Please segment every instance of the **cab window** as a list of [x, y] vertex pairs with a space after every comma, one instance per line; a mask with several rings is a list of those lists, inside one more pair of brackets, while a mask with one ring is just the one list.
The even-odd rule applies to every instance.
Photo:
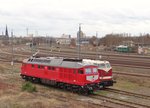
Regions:
[[101, 64], [99, 64], [99, 68], [105, 68], [105, 64], [103, 63]]
[[33, 63], [32, 65], [31, 65], [33, 69], [34, 67]]
[[85, 71], [86, 74], [91, 74], [92, 73], [91, 68], [86, 68]]
[[52, 70], [55, 70], [55, 67], [52, 67]]
[[111, 67], [109, 63], [106, 63], [106, 67], [109, 68]]
[[78, 72], [79, 74], [83, 74], [83, 70], [79, 70]]
[[39, 66], [38, 64], [38, 68], [41, 68], [40, 64]]
[[44, 69], [44, 66], [41, 66], [41, 69]]
[[94, 65], [98, 66], [97, 62], [96, 64], [95, 62]]
[[97, 73], [97, 68], [93, 68], [93, 73]]

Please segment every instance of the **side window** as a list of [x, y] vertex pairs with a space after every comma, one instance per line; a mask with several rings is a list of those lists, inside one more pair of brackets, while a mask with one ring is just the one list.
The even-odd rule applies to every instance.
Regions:
[[55, 70], [55, 67], [52, 67], [52, 70]]
[[78, 72], [79, 74], [83, 74], [83, 70], [79, 70]]
[[103, 63], [101, 64], [99, 64], [99, 68], [105, 68], [105, 64]]
[[111, 67], [109, 63], [106, 63], [106, 67], [109, 68]]
[[48, 67], [48, 70], [51, 70], [51, 67]]
[[92, 73], [91, 68], [86, 68], [85, 71], [86, 74], [91, 74]]
[[95, 62], [94, 65], [98, 66], [97, 62], [96, 64]]
[[32, 63], [31, 67], [34, 68], [34, 65]]
[[38, 68], [41, 68], [40, 64], [39, 66], [38, 64]]
[[97, 73], [98, 72], [97, 68], [93, 68], [93, 73]]

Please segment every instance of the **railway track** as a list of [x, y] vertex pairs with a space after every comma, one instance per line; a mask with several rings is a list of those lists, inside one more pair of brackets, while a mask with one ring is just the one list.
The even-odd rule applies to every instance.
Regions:
[[150, 96], [148, 95], [141, 94], [132, 92], [130, 92], [122, 90], [111, 88], [106, 88], [105, 91], [107, 91], [111, 92], [125, 95], [132, 96], [139, 98], [150, 100]]
[[[92, 97], [94, 96], [90, 97], [97, 100], [94, 101], [99, 101], [99, 103], [91, 102], [93, 101], [88, 101], [88, 103], [89, 105], [93, 105], [101, 107], [110, 108], [117, 108], [115, 107], [122, 108], [149, 108], [150, 106], [137, 103], [127, 101], [114, 98], [106, 97], [108, 96], [97, 95], [99, 96], [96, 96]], [[117, 93], [119, 93], [127, 95], [136, 97], [140, 98], [149, 99], [150, 97], [148, 96], [143, 95], [139, 94], [132, 93], [124, 91], [116, 90], [117, 89], [113, 90], [115, 89], [109, 89], [109, 91]], [[59, 95], [52, 96], [52, 94], [45, 94], [42, 92], [38, 92], [34, 95], [42, 96], [48, 98], [54, 98], [61, 101], [65, 102], [69, 101], [68, 100], [68, 99], [64, 99], [67, 98]], [[69, 100], [77, 101], [81, 102], [80, 101], [82, 100], [78, 100], [71, 98], [69, 98]], [[83, 102], [85, 102], [84, 100]]]
[[[144, 60], [144, 62], [150, 62], [150, 56], [147, 57], [143, 56], [137, 56], [133, 55], [135, 56], [131, 55], [133, 56], [129, 55], [124, 55], [116, 54], [112, 54], [104, 53], [104, 55], [101, 55], [107, 58], [106, 59], [110, 58], [108, 59], [113, 60], [115, 60], [119, 58], [120, 59], [122, 59], [126, 61], [132, 60], [130, 59], [137, 61], [135, 62], [140, 62]], [[52, 53], [56, 54], [60, 54], [69, 55], [67, 54], [71, 55], [75, 54], [75, 56], [78, 56], [75, 49], [75, 51], [62, 50], [60, 51], [57, 49], [50, 51], [48, 50], [50, 49], [40, 48], [39, 49], [40, 51], [45, 54], [50, 54], [48, 53], [54, 54]], [[84, 55], [93, 56], [93, 59], [96, 58], [97, 55], [95, 51], [94, 53], [92, 52], [81, 52], [81, 57], [82, 55], [86, 56]], [[21, 50], [17, 51], [17, 52], [21, 51], [19, 52], [23, 51], [21, 52], [25, 53], [25, 51], [29, 53], [30, 55], [31, 53], [31, 51], [29, 50], [22, 50], [20, 51]], [[100, 55], [99, 53], [98, 55]], [[115, 55], [115, 57], [113, 56]]]
[[[150, 68], [149, 69], [150, 65], [150, 63], [149, 65], [150, 59], [146, 58], [148, 59], [138, 59], [136, 56], [135, 59], [132, 55], [131, 57], [125, 56], [128, 58], [123, 58], [123, 57], [118, 55], [117, 57], [117, 58], [116, 58], [112, 58], [109, 54], [109, 56], [106, 56], [104, 60], [108, 60], [109, 61], [113, 64], [117, 64], [128, 65], [132, 65], [142, 67], [148, 67], [149, 70]], [[58, 56], [61, 55], [69, 57], [78, 57], [78, 54], [76, 52], [60, 51], [62, 52], [56, 51], [51, 52], [47, 51], [41, 51], [42, 53], [40, 54], [44, 54], [45, 52], [45, 54], [49, 53], [54, 54]], [[94, 53], [81, 53], [81, 58], [86, 58], [93, 59], [97, 58], [96, 56], [98, 55]], [[118, 57], [122, 57], [120, 58], [119, 59]], [[82, 56], [83, 55], [85, 56]]]
[[93, 98], [100, 99], [110, 103], [113, 103], [117, 105], [124, 106], [126, 108], [149, 108], [150, 106], [148, 105], [146, 105], [142, 104], [129, 101], [119, 99], [115, 98], [102, 95], [98, 94], [95, 95], [91, 97]]
[[[134, 67], [141, 68], [150, 69], [150, 64], [149, 63], [150, 61], [147, 62], [143, 61], [138, 61], [134, 60], [136, 61], [124, 60], [119, 61], [114, 59], [108, 59], [108, 62], [109, 60], [111, 64], [118, 64], [123, 66], [124, 65], [128, 66], [127, 65], [129, 66], [127, 67], [131, 66], [129, 67]], [[78, 58], [78, 55], [76, 54], [60, 53], [52, 52], [51, 54], [47, 54], [42, 52], [38, 55], [46, 56], [44, 55], [49, 56], [58, 56], [58, 58], [61, 54], [61, 57], [67, 57], [74, 58]], [[83, 55], [85, 56], [80, 58], [91, 59], [95, 59], [96, 57], [95, 56]]]
[[[134, 61], [130, 59], [126, 59], [125, 57], [125, 59], [121, 59], [120, 61], [120, 59], [112, 58], [106, 58], [108, 59], [104, 59], [110, 61], [111, 64], [114, 65], [118, 65], [128, 67], [133, 67], [146, 69], [150, 69], [150, 63], [149, 65], [150, 60], [146, 59], [145, 61], [145, 58], [143, 62], [143, 60], [137, 60], [135, 59]], [[71, 52], [68, 53], [64, 51], [63, 52], [61, 51], [62, 52], [55, 51], [49, 52], [51, 51], [42, 51], [37, 55], [42, 56], [55, 56], [59, 57], [62, 56], [60, 57], [78, 58], [78, 55], [74, 52], [75, 53]], [[29, 51], [24, 52], [20, 51], [16, 52], [17, 54], [14, 55], [17, 56], [24, 57], [28, 57], [32, 55], [33, 54]], [[96, 57], [96, 55], [95, 54], [91, 54], [89, 55], [85, 53], [83, 58], [95, 59]], [[2, 54], [12, 54], [9, 52], [2, 52]]]
[[135, 103], [127, 101], [117, 99], [113, 98], [109, 99], [111, 98], [97, 94], [95, 95], [92, 95], [84, 97], [85, 98], [87, 99], [82, 99], [81, 100], [82, 96], [78, 98], [66, 97], [61, 95], [55, 94], [45, 94], [45, 93], [43, 94], [42, 92], [38, 91], [39, 92], [35, 93], [36, 97], [37, 95], [40, 96], [48, 98], [53, 98], [64, 102], [68, 102], [68, 100], [75, 101], [79, 102], [88, 103], [88, 105], [93, 105], [98, 107], [99, 105], [99, 107], [112, 108], [147, 108], [150, 106], [139, 104], [140, 103]]
[[142, 77], [146, 78], [150, 78], [150, 75], [148, 74], [138, 74], [126, 72], [121, 72], [113, 71], [113, 74], [123, 75], [130, 76]]
[[68, 100], [86, 103], [88, 103], [88, 105], [93, 105], [98, 107], [99, 105], [99, 107], [112, 108], [149, 108], [150, 106], [141, 104], [128, 101], [124, 100], [116, 99], [117, 98], [112, 98], [105, 96], [97, 94], [92, 95], [88, 96], [85, 96], [83, 97], [87, 99], [82, 99], [82, 96], [78, 98], [68, 97], [63, 96], [58, 94], [52, 94], [44, 93], [40, 91], [39, 91], [35, 93], [36, 96], [40, 96], [51, 99], [52, 98], [65, 102], [68, 102]]
[[[122, 75], [133, 76], [146, 78], [150, 78], [150, 75], [146, 74], [137, 74], [126, 72], [120, 72], [114, 71], [114, 74]], [[11, 53], [2, 53], [0, 54], [4, 54], [6, 57], [4, 57], [0, 56], [0, 61], [7, 62], [11, 62], [12, 60]], [[19, 56], [24, 57], [29, 57], [29, 53], [25, 53], [27, 54], [22, 55], [24, 54], [15, 54], [13, 55], [18, 56], [21, 57]], [[20, 60], [16, 60], [18, 59], [14, 60], [14, 63], [22, 63], [22, 61]], [[7, 55], [8, 56], [6, 56], [6, 55]], [[149, 66], [149, 68], [150, 68], [150, 67]], [[144, 67], [144, 69], [145, 69], [145, 68]]]
[[143, 66], [138, 66], [132, 65], [128, 65], [122, 64], [124, 65], [116, 64], [110, 64], [113, 66], [117, 66], [126, 67], [135, 68], [146, 69], [150, 69], [150, 67], [149, 67], [145, 66], [147, 67]]
[[[37, 95], [40, 96], [50, 99], [54, 98], [55, 99], [61, 101], [69, 103], [67, 102], [70, 101], [74, 101], [84, 104], [87, 104], [87, 103], [86, 101], [76, 99], [69, 97], [62, 96], [60, 95], [55, 95], [57, 94], [54, 95], [44, 94], [40, 92], [36, 92], [38, 93], [34, 93], [37, 97]], [[98, 107], [111, 108], [116, 108], [114, 107], [102, 104], [101, 102], [99, 103], [97, 103], [89, 101], [88, 100], [88, 107], [89, 105], [93, 105], [97, 107], [94, 108]], [[85, 102], [86, 102], [86, 103], [85, 103]]]
[[[84, 103], [88, 103], [88, 105], [93, 105], [98, 107], [111, 108], [149, 108], [150, 106], [141, 104], [139, 103], [132, 102], [124, 100], [122, 100], [110, 97], [97, 94], [84, 97], [87, 98], [91, 98], [88, 102], [86, 98], [86, 100], [82, 100], [79, 96], [79, 99], [71, 97], [67, 97], [57, 94], [53, 94], [43, 93], [43, 91], [39, 91], [34, 93], [36, 96], [40, 96], [50, 99], [54, 98], [54, 99], [65, 102], [68, 102], [68, 100], [74, 101], [82, 103], [82, 102]], [[122, 92], [122, 94], [123, 94], [140, 98], [146, 97], [144, 96], [146, 95], [143, 95], [135, 93], [128, 92], [120, 90], [114, 89], [108, 89], [111, 90], [114, 92], [118, 92], [116, 93], [120, 92], [118, 93]], [[147, 97], [143, 99], [149, 99], [149, 96], [146, 96]]]
[[[141, 59], [150, 59], [150, 56], [136, 55], [138, 54], [134, 55], [136, 54], [132, 55], [134, 54], [130, 54], [118, 53], [120, 54], [116, 53], [108, 52], [103, 52], [99, 53], [91, 51], [84, 51], [86, 52], [81, 52], [81, 56], [82, 54], [85, 55], [85, 54], [92, 55], [100, 55], [106, 57], [118, 57], [116, 58], [120, 57], [125, 58], [125, 57], [130, 58], [134, 59], [132, 58]], [[68, 48], [66, 49], [60, 49], [61, 52], [73, 53], [77, 53], [76, 49], [68, 50]], [[46, 48], [41, 47], [37, 48], [40, 50], [46, 51], [51, 50]], [[56, 49], [52, 49], [55, 50], [55, 53], [56, 51], [59, 52], [59, 50], [55, 48]]]
[[[123, 107], [128, 108], [126, 107], [131, 108], [149, 108], [150, 106], [137, 103], [127, 101], [118, 99], [105, 96], [101, 95], [95, 95], [91, 97], [94, 99], [95, 99], [103, 101], [104, 102], [102, 102], [98, 104], [99, 103], [89, 102], [88, 100], [89, 104], [98, 106], [103, 107], [110, 108]], [[150, 96], [143, 95], [129, 92], [120, 90], [112, 89], [108, 89], [109, 92], [111, 92], [123, 94], [136, 97], [150, 100]], [[43, 94], [42, 92], [38, 92], [34, 94], [37, 95], [38, 95], [49, 98], [53, 98], [57, 99], [61, 101], [67, 102], [69, 100], [63, 98], [67, 98], [63, 96], [59, 96], [57, 95], [53, 96], [50, 94]], [[129, 74], [122, 72], [121, 74], [127, 75], [138, 76], [146, 77], [148, 75], [134, 74]], [[6, 62], [10, 62], [11, 60], [4, 58], [0, 58], [0, 61]], [[80, 101], [82, 100], [78, 100], [71, 98], [68, 99], [76, 101]], [[20, 63], [23, 61], [15, 61], [17, 63], [21, 62]], [[19, 56], [22, 54], [17, 54], [15, 55]], [[109, 105], [113, 104], [114, 106], [114, 107]], [[119, 74], [121, 73], [116, 73]], [[110, 104], [107, 104], [108, 103]]]
[[[133, 76], [143, 78], [150, 78], [150, 75], [148, 74], [135, 74], [131, 73], [133, 74], [129, 73], [121, 72], [115, 72], [115, 71], [112, 73], [119, 75]], [[11, 63], [11, 60], [8, 60], [0, 59], [1, 62], [4, 62]], [[21, 61], [15, 60], [14, 63], [18, 63], [19, 64], [23, 62]]]

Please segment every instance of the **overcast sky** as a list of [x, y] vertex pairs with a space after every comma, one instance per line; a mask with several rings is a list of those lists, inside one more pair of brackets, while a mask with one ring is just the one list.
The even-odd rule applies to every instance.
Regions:
[[16, 35], [26, 35], [26, 28], [28, 28], [30, 33], [42, 35], [46, 35], [59, 36], [64, 33], [66, 34], [70, 34], [75, 37], [78, 30], [79, 23], [83, 23], [82, 27], [82, 31], [87, 35], [95, 35], [95, 32], [98, 31], [99, 37], [104, 35], [108, 33], [119, 33], [126, 32], [134, 34], [145, 33], [150, 33], [150, 0], [0, 0], [0, 35], [4, 30], [7, 23], [9, 30], [13, 29]]

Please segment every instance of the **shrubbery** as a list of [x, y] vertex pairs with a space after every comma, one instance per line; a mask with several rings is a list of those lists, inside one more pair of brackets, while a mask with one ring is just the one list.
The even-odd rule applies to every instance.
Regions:
[[36, 92], [37, 90], [36, 91], [36, 86], [35, 86], [30, 82], [26, 82], [26, 83], [22, 85], [22, 90], [25, 91], [32, 92]]

